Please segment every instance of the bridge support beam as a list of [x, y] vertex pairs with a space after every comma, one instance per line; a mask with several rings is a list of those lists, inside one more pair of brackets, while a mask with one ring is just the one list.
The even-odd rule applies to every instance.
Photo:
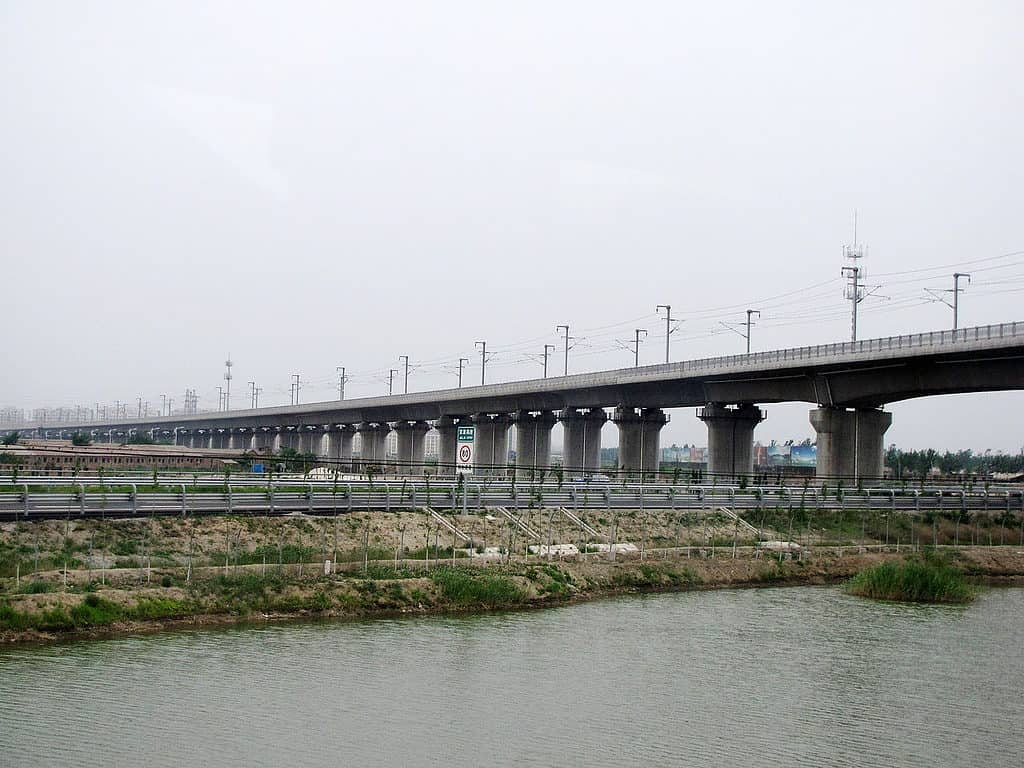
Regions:
[[810, 412], [810, 421], [817, 434], [817, 476], [821, 478], [865, 478], [872, 479], [882, 477], [884, 468], [884, 434], [892, 422], [892, 413], [874, 409], [848, 409], [832, 407], [821, 407]]
[[631, 406], [620, 406], [615, 409], [612, 419], [619, 431], [619, 466], [627, 475], [638, 474], [642, 477], [648, 474], [657, 474], [660, 462], [660, 431], [668, 421], [668, 416], [660, 408], [644, 408], [638, 409]]
[[557, 420], [552, 411], [542, 411], [535, 413], [520, 411], [515, 415], [516, 431], [516, 465], [519, 472], [531, 473], [547, 470], [551, 466], [550, 455], [551, 432]]
[[425, 442], [425, 437], [430, 428], [429, 424], [425, 421], [400, 421], [395, 424], [398, 442], [397, 450], [398, 454], [398, 461], [397, 474], [422, 478], [424, 470]]
[[502, 475], [507, 467], [508, 447], [508, 432], [513, 420], [509, 414], [500, 413], [496, 414], [479, 413], [472, 417], [472, 422], [475, 427], [474, 473], [482, 475]]
[[731, 408], [718, 403], [709, 403], [697, 415], [708, 426], [708, 474], [725, 476], [733, 480], [750, 474], [753, 469], [753, 430], [765, 418], [763, 413], [757, 406], [749, 404], [741, 404]]
[[600, 469], [601, 430], [608, 418], [604, 410], [600, 408], [592, 408], [585, 412], [578, 410], [573, 406], [562, 410], [558, 418], [564, 427], [563, 450], [563, 466], [566, 472], [595, 471]]

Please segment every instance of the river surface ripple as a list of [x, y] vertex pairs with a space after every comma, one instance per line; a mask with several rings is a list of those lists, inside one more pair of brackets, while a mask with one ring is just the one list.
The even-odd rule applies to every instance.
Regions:
[[435, 765], [606, 766], [643, 765], [1020, 766], [1024, 759], [1024, 589], [994, 589], [967, 608], [874, 603], [845, 595], [836, 588], [804, 587], [637, 596], [540, 611], [472, 616], [291, 624], [171, 633], [0, 651], [0, 766], [146, 766]]

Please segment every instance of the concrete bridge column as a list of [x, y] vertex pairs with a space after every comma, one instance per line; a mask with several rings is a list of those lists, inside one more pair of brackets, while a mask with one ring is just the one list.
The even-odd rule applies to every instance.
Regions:
[[354, 425], [339, 425], [327, 433], [329, 442], [328, 449], [328, 457], [333, 460], [339, 462], [339, 468], [343, 471], [349, 471], [351, 467], [355, 429]]
[[287, 448], [298, 451], [300, 438], [299, 431], [300, 427], [295, 426], [280, 427], [278, 445], [277, 451]]
[[430, 428], [426, 421], [401, 421], [396, 423], [395, 428], [398, 440], [398, 474], [416, 477], [422, 477], [424, 469], [425, 445], [425, 437]]
[[619, 467], [628, 474], [638, 473], [642, 476], [649, 473], [657, 473], [660, 462], [660, 431], [668, 421], [667, 415], [660, 408], [644, 408], [638, 409], [631, 406], [619, 406], [615, 410], [612, 420], [619, 429]]
[[604, 410], [600, 408], [591, 408], [585, 413], [572, 406], [562, 410], [559, 417], [564, 429], [563, 466], [567, 472], [594, 471], [600, 469], [601, 429], [608, 418]]
[[296, 431], [296, 450], [304, 454], [318, 454], [318, 445], [320, 437], [319, 427], [315, 425], [300, 425]]
[[254, 429], [253, 444], [253, 450], [257, 452], [263, 452], [269, 450], [273, 450], [273, 446], [274, 438], [276, 433], [272, 430], [267, 428], [258, 427]]
[[733, 479], [750, 474], [753, 469], [753, 430], [764, 418], [764, 414], [756, 405], [742, 404], [732, 407], [717, 403], [709, 403], [698, 413], [699, 418], [708, 426], [708, 474], [728, 476]]
[[551, 431], [557, 420], [552, 411], [541, 411], [537, 413], [531, 413], [527, 411], [518, 411], [515, 418], [516, 428], [516, 466], [519, 471], [542, 471], [550, 467], [550, 453]]
[[461, 417], [447, 415], [439, 418], [434, 422], [434, 428], [439, 432], [439, 442], [438, 465], [437, 471], [439, 476], [453, 476], [455, 472], [457, 441], [457, 432]]
[[881, 478], [884, 470], [884, 434], [892, 422], [892, 413], [874, 409], [848, 409], [832, 407], [821, 407], [810, 412], [810, 421], [817, 434], [817, 464], [816, 475], [821, 478]]
[[330, 435], [328, 425], [319, 426], [315, 435], [314, 446], [314, 452], [318, 457], [327, 458], [330, 452]]
[[391, 428], [387, 422], [363, 422], [356, 428], [361, 440], [360, 465], [364, 471], [369, 466], [380, 468], [386, 463], [386, 440]]
[[507, 467], [508, 447], [508, 432], [512, 422], [512, 416], [503, 413], [493, 414], [479, 413], [472, 417], [472, 422], [475, 427], [474, 473], [485, 475], [502, 475]]

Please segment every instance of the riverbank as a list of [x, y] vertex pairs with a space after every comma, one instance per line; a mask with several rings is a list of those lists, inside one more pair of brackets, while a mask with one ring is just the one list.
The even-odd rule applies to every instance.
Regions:
[[[187, 582], [155, 569], [148, 583], [115, 578], [102, 584], [91, 581], [60, 589], [37, 585], [0, 598], [0, 643], [29, 643], [157, 631], [180, 627], [269, 622], [300, 618], [359, 618], [440, 613], [456, 613], [548, 607], [630, 593], [784, 585], [813, 585], [840, 581], [881, 562], [899, 562], [913, 554], [819, 551], [805, 558], [781, 559], [769, 553], [745, 556], [687, 557], [681, 550], [643, 561], [636, 556], [568, 561], [542, 561], [480, 564], [433, 562], [431, 567], [398, 567], [377, 562], [325, 575], [314, 565], [288, 570], [253, 565], [229, 570], [201, 569], [189, 575]], [[1024, 582], [1024, 552], [1016, 548], [958, 549], [950, 555], [957, 567], [973, 578], [1008, 583]], [[39, 579], [30, 585], [52, 584]]]

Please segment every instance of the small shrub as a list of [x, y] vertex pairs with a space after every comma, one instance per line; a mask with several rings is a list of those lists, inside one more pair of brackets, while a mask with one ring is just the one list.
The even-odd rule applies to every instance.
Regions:
[[22, 594], [41, 594], [55, 591], [56, 585], [52, 583], [40, 580], [35, 580], [22, 585], [18, 592]]

